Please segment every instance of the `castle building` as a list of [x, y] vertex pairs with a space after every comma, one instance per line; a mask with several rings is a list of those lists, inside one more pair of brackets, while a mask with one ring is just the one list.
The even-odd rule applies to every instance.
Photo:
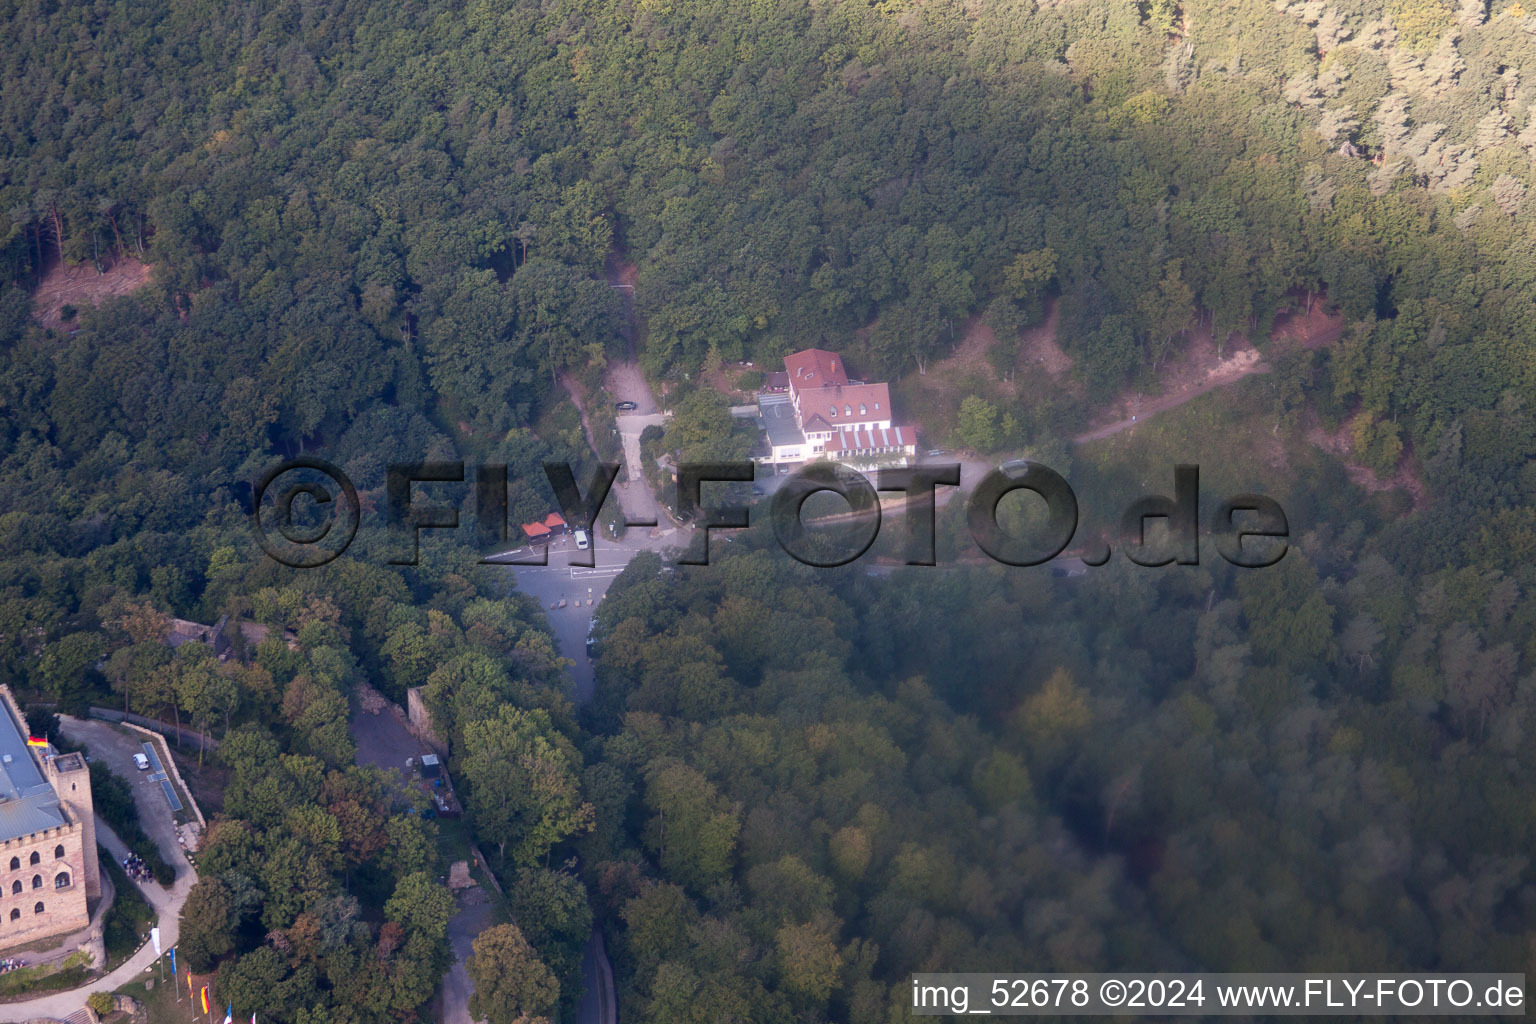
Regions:
[[89, 924], [88, 901], [99, 899], [101, 892], [89, 770], [80, 753], [56, 754], [46, 740], [34, 740], [8, 687], [0, 685], [0, 949], [80, 930]]

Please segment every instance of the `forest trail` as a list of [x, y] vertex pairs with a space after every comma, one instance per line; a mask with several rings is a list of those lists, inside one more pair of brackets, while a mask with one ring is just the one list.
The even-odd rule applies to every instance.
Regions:
[[655, 397], [638, 364], [638, 337], [640, 330], [634, 307], [634, 291], [638, 276], [638, 269], [615, 254], [609, 260], [605, 269], [606, 280], [620, 295], [623, 308], [624, 335], [626, 352], [624, 361], [610, 362], [605, 383], [610, 394], [616, 402], [634, 402], [637, 407], [632, 411], [640, 415], [650, 415], [659, 411]]
[[[1218, 355], [1209, 328], [1195, 328], [1181, 356], [1170, 363], [1160, 379], [1165, 392], [1152, 397], [1133, 392], [1121, 395], [1109, 408], [1121, 412], [1120, 417], [1073, 437], [1073, 444], [1083, 444], [1117, 434], [1216, 389], [1272, 369], [1244, 334], [1232, 334], [1224, 347], [1230, 354]], [[1331, 346], [1343, 335], [1345, 325], [1341, 316], [1324, 314], [1320, 300], [1308, 312], [1287, 314], [1277, 318], [1268, 348], [1271, 353]]]
[[1260, 358], [1257, 350], [1249, 348], [1242, 350], [1212, 369], [1206, 380], [1189, 385], [1177, 392], [1147, 399], [1135, 398], [1128, 401], [1129, 407], [1138, 410], [1129, 416], [1074, 437], [1073, 444], [1080, 444], [1104, 438], [1128, 429], [1160, 413], [1179, 406], [1199, 396], [1254, 374], [1270, 372], [1271, 367]]
[[152, 272], [152, 266], [129, 257], [121, 257], [104, 273], [98, 273], [93, 265], [83, 264], [72, 266], [57, 262], [44, 276], [32, 295], [33, 315], [44, 327], [61, 327], [64, 323], [62, 311], [65, 304], [77, 307], [95, 306], [110, 298], [129, 294], [149, 284]]

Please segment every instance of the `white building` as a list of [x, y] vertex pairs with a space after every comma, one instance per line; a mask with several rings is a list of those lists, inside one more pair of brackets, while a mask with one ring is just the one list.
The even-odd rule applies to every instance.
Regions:
[[888, 384], [850, 381], [838, 355], [824, 350], [807, 349], [785, 357], [788, 392], [759, 395], [760, 422], [767, 441], [757, 454], [758, 461], [777, 466], [829, 457], [843, 462], [900, 463], [917, 452], [915, 428], [894, 424]]

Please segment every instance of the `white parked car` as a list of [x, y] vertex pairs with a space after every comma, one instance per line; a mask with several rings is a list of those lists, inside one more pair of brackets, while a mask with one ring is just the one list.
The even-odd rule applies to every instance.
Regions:
[[133, 756], [133, 761], [137, 769], [141, 771], [145, 771], [149, 769], [150, 763], [146, 755], [142, 753], [135, 753]]
[[590, 545], [590, 541], [587, 532], [583, 530], [576, 530], [574, 534], [576, 540], [576, 544], [579, 550], [586, 550]]

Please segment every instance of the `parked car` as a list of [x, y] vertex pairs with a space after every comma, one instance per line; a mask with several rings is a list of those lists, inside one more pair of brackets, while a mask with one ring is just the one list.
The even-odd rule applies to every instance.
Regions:
[[149, 769], [150, 763], [146, 755], [142, 753], [135, 753], [133, 756], [133, 761], [136, 768], [140, 771], [145, 771]]
[[937, 457], [946, 454], [945, 450], [936, 448], [937, 449], [928, 450], [925, 454], [929, 457]]
[[616, 409], [620, 411], [632, 411], [638, 408], [637, 403], [630, 401], [621, 401], [616, 403]]
[[590, 545], [590, 540], [585, 530], [576, 530], [574, 534], [576, 541], [577, 548], [580, 550], [586, 550]]

